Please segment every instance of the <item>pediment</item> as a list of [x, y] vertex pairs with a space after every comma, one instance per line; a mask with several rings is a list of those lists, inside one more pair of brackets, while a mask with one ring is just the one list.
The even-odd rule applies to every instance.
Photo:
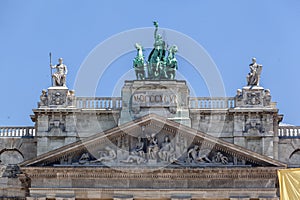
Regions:
[[122, 168], [151, 167], [185, 168], [189, 167], [193, 168], [220, 167], [263, 167], [267, 166], [274, 167], [285, 167], [286, 165], [278, 161], [251, 151], [240, 146], [235, 145], [204, 133], [154, 114], [148, 115], [103, 132], [94, 135], [88, 138], [65, 146], [41, 155], [33, 159], [21, 163], [20, 166], [26, 167], [29, 166], [61, 166], [84, 167], [113, 167]]

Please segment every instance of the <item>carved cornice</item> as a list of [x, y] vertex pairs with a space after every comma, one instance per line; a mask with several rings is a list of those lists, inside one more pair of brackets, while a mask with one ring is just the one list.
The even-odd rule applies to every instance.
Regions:
[[78, 168], [74, 167], [21, 167], [22, 172], [27, 174], [27, 176], [33, 179], [38, 178], [53, 178], [92, 179], [151, 179], [172, 180], [179, 179], [177, 180], [185, 179], [183, 180], [204, 179], [270, 179], [277, 178], [277, 170], [281, 168], [276, 167], [262, 168], [264, 167], [252, 168], [198, 168], [192, 169], [188, 168], [182, 169], [159, 169], [155, 170], [151, 169], [145, 169], [136, 168], [128, 169], [105, 168], [83, 167]]

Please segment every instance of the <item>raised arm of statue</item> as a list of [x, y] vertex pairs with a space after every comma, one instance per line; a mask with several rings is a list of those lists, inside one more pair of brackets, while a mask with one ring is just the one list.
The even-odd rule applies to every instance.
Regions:
[[158, 26], [158, 22], [156, 21], [155, 21], [153, 23], [155, 27], [154, 36], [155, 41], [157, 37]]

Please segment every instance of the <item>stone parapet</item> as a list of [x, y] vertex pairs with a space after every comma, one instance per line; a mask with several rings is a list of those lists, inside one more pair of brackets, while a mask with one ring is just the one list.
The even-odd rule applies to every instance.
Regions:
[[122, 89], [122, 108], [120, 117], [119, 121], [119, 125], [130, 121], [146, 115], [150, 113], [154, 113], [165, 117], [169, 119], [188, 126], [192, 126], [189, 117], [189, 104], [188, 100], [189, 96], [189, 90], [187, 86], [185, 81], [173, 80], [164, 80], [156, 81], [146, 80], [144, 81], [126, 81]]

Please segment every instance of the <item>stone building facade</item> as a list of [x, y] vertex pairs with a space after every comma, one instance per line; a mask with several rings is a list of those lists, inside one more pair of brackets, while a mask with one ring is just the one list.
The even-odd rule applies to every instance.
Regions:
[[280, 127], [279, 123], [283, 116], [279, 114], [275, 103], [271, 101], [270, 91], [259, 86], [250, 87], [246, 86], [239, 90], [235, 97], [218, 98], [200, 97], [190, 97], [186, 82], [181, 80], [134, 80], [125, 82], [121, 97], [104, 98], [78, 97], [66, 87], [51, 87], [43, 94], [37, 108], [33, 109], [32, 119], [35, 127], [1, 127], [1, 149], [2, 173], [0, 194], [3, 198], [28, 199], [250, 199], [278, 199], [277, 169], [299, 166], [299, 127]]
[[[159, 25], [155, 21], [155, 46], [149, 57], [149, 63], [145, 63], [141, 45], [135, 44], [138, 52], [134, 64], [137, 80], [125, 80], [120, 97], [77, 97], [75, 91], [66, 87], [66, 67], [59, 58], [59, 64], [51, 67], [58, 69], [52, 76], [54, 85], [41, 92], [40, 101], [30, 117], [34, 123], [34, 127], [0, 127], [0, 198], [7, 199], [71, 200], [75, 199], [128, 200], [157, 199], [186, 200], [279, 200], [277, 171], [283, 168], [300, 166], [300, 127], [279, 125], [283, 118], [271, 97], [270, 90], [259, 86], [261, 67], [255, 60], [249, 65], [251, 70], [247, 77], [247, 86], [237, 90], [236, 97], [191, 97], [189, 89], [185, 80], [175, 80], [177, 61], [175, 57], [178, 48], [174, 44], [168, 51], [168, 57], [164, 59], [165, 49], [159, 46], [165, 43], [156, 33]], [[144, 73], [146, 65], [149, 73]]]

